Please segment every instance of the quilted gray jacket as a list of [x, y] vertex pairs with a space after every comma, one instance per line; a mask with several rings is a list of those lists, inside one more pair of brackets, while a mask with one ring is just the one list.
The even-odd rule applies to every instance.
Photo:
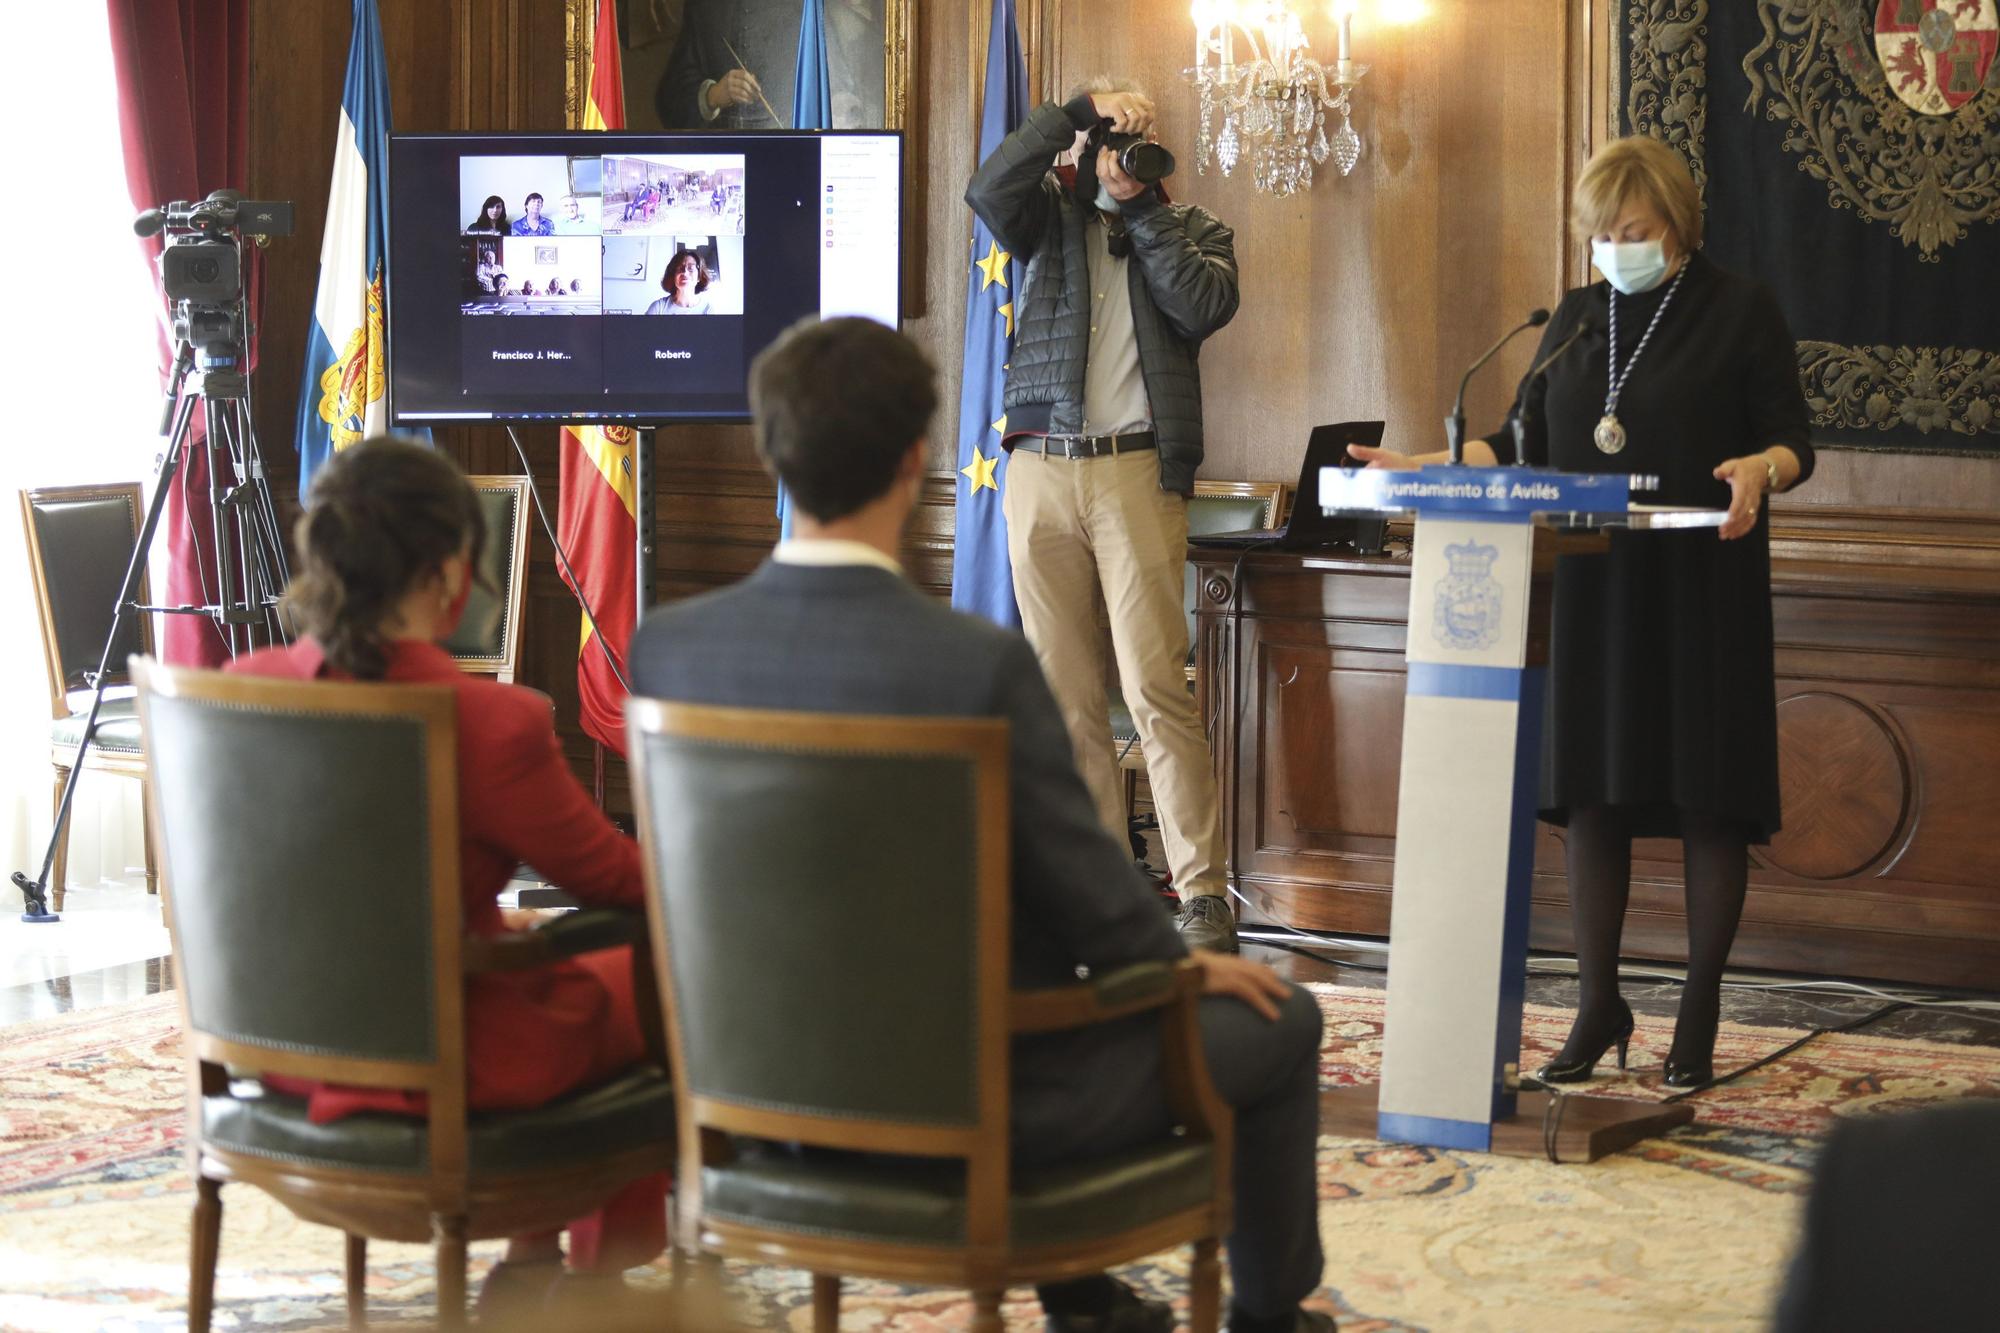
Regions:
[[[1004, 248], [1027, 262], [1022, 291], [1015, 295], [1015, 337], [1005, 391], [1009, 434], [1078, 434], [1083, 427], [1085, 367], [1089, 337], [1090, 291], [1085, 235], [1086, 211], [1048, 164], [1097, 120], [1087, 95], [1063, 105], [1048, 103], [1034, 111], [976, 171], [964, 198]], [[1128, 267], [1136, 342], [1159, 447], [1161, 488], [1189, 495], [1204, 453], [1198, 357], [1201, 342], [1227, 324], [1238, 308], [1239, 292], [1232, 230], [1200, 207], [1165, 204], [1149, 191], [1120, 205], [1135, 260]]]

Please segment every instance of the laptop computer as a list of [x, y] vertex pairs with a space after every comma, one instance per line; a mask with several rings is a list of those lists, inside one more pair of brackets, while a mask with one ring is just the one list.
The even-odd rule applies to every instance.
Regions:
[[[1190, 536], [1190, 546], [1221, 549], [1315, 550], [1338, 546], [1367, 551], [1380, 551], [1380, 521], [1327, 517], [1317, 505], [1318, 477], [1322, 467], [1362, 465], [1346, 452], [1349, 444], [1379, 448], [1384, 434], [1384, 421], [1338, 423], [1316, 426], [1310, 434], [1289, 517], [1280, 527]], [[1360, 531], [1364, 525], [1373, 531]]]

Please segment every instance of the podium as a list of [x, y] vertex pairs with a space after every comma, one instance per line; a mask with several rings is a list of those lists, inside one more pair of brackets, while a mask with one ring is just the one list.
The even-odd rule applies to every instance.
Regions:
[[1323, 1125], [1334, 1132], [1455, 1149], [1588, 1161], [1693, 1119], [1692, 1107], [1567, 1093], [1552, 1107], [1549, 1094], [1520, 1091], [1520, 1052], [1552, 569], [1556, 555], [1604, 549], [1607, 529], [1719, 527], [1724, 512], [1648, 506], [1632, 498], [1658, 487], [1654, 478], [1509, 467], [1434, 466], [1411, 470], [1326, 468], [1318, 477], [1318, 503], [1329, 516], [1415, 518], [1406, 657], [1407, 674], [1381, 1083], [1325, 1094]]

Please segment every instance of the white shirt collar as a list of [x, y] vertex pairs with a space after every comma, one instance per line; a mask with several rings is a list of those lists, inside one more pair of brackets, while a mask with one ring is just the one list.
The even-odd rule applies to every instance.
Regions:
[[778, 564], [817, 567], [874, 566], [901, 576], [904, 572], [900, 563], [873, 547], [864, 543], [841, 539], [792, 539], [779, 542], [771, 558]]

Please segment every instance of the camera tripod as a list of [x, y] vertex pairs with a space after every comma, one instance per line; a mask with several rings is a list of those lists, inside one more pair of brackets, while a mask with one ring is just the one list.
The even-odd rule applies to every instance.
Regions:
[[[42, 923], [60, 919], [48, 906], [46, 891], [113, 670], [112, 658], [129, 614], [157, 613], [204, 616], [212, 621], [233, 657], [263, 644], [290, 640], [278, 604], [289, 575], [278, 519], [254, 433], [249, 406], [249, 380], [240, 343], [216, 343], [198, 347], [185, 337], [179, 344], [164, 403], [160, 431], [169, 441], [159, 464], [155, 488], [126, 570], [97, 670], [90, 679], [93, 698], [71, 762], [38, 878], [17, 870], [10, 879], [24, 896], [23, 922]], [[193, 416], [197, 404], [203, 409], [217, 582], [211, 593], [203, 573], [204, 596], [215, 600], [203, 605], [162, 606], [138, 604], [137, 593], [167, 498], [193, 446]]]

